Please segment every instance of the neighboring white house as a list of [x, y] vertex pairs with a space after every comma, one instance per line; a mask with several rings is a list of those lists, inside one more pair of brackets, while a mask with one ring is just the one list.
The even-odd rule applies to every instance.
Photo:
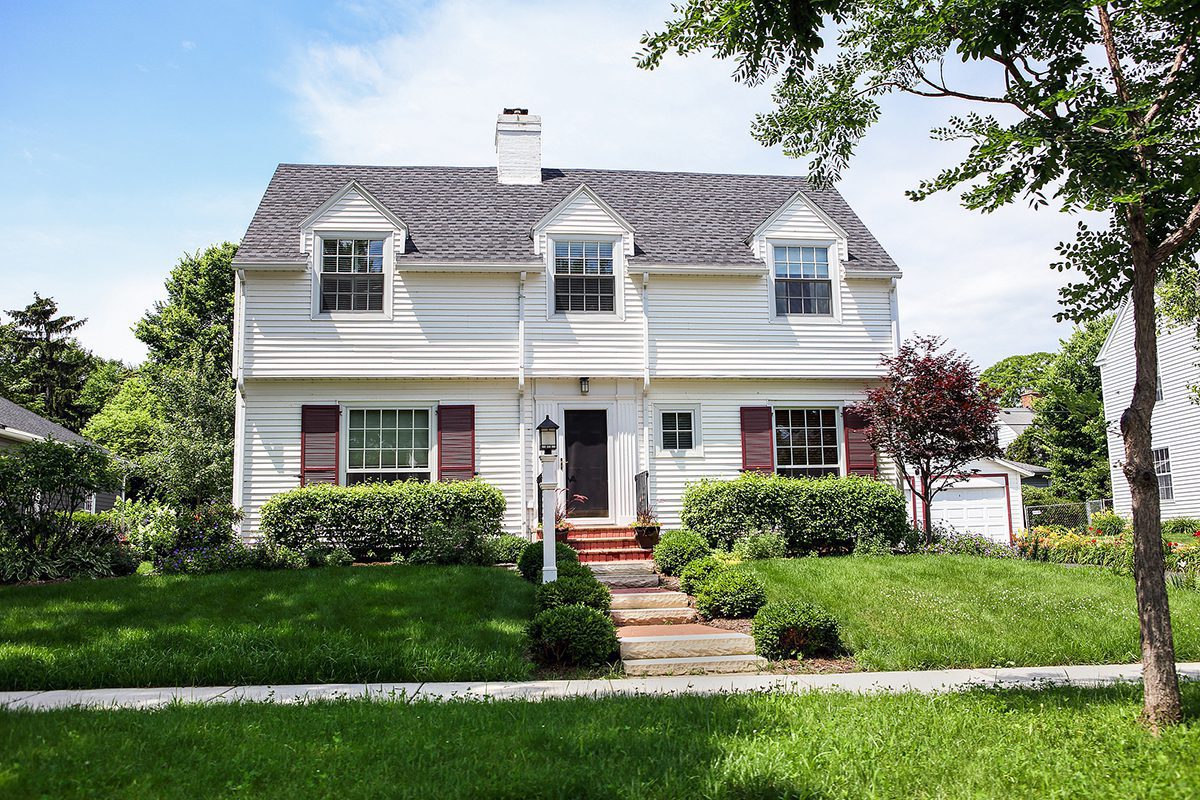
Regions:
[[573, 513], [591, 526], [628, 526], [635, 518], [639, 482], [665, 525], [676, 526], [684, 483], [705, 477], [734, 477], [746, 468], [809, 475], [881, 472], [873, 453], [843, 407], [860, 400], [898, 344], [897, 266], [835, 190], [814, 188], [801, 177], [542, 168], [540, 118], [508, 111], [499, 117], [495, 137], [499, 168], [279, 165], [235, 257], [237, 406], [234, 502], [245, 510], [244, 532], [252, 536], [264, 501], [301, 483], [482, 477], [507, 495], [506, 529], [524, 533], [536, 520], [538, 463], [535, 426], [547, 415], [560, 426], [560, 447], [571, 492], [588, 497]]
[[[1152, 419], [1152, 445], [1160, 492], [1162, 518], [1200, 517], [1200, 410], [1192, 387], [1200, 383], [1196, 330], [1186, 326], [1173, 327], [1160, 323], [1158, 338], [1159, 383], [1157, 400]], [[1127, 301], [1121, 307], [1096, 362], [1100, 368], [1113, 492], [1114, 509], [1125, 516], [1131, 513], [1130, 491], [1123, 472], [1124, 448], [1119, 426], [1121, 415], [1131, 402], [1135, 370], [1132, 311]]]
[[1036, 412], [1031, 408], [1023, 405], [1015, 407], [1004, 407], [999, 410], [996, 423], [998, 444], [1003, 451], [1033, 424]]

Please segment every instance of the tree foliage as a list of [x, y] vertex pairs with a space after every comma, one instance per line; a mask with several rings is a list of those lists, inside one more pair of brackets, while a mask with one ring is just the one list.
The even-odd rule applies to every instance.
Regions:
[[84, 437], [116, 455], [140, 465], [156, 448], [163, 425], [163, 412], [160, 399], [150, 388], [139, 373], [127, 378], [115, 394], [98, 413], [93, 416], [81, 432]]
[[57, 303], [51, 298], [44, 298], [35, 293], [33, 302], [23, 308], [6, 311], [11, 320], [0, 333], [0, 393], [12, 401], [73, 430], [78, 430], [86, 419], [86, 410], [80, 406], [80, 398], [95, 361], [94, 356], [77, 342], [74, 333], [87, 321], [68, 315], [60, 315]]
[[981, 380], [1000, 391], [998, 401], [1002, 407], [1014, 407], [1018, 405], [1023, 392], [1030, 389], [1037, 390], [1054, 358], [1053, 353], [1043, 352], [1037, 352], [1028, 354], [1009, 356], [981, 372]]

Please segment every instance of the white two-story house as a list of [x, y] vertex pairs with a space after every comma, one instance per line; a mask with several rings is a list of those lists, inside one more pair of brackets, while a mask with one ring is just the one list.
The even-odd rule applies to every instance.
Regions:
[[279, 165], [235, 258], [237, 425], [234, 502], [245, 510], [244, 534], [253, 536], [261, 506], [274, 494], [306, 483], [481, 478], [500, 488], [507, 498], [506, 529], [519, 534], [537, 523], [537, 424], [548, 416], [560, 426], [560, 452], [570, 493], [582, 497], [571, 513], [590, 527], [628, 526], [646, 499], [668, 527], [677, 525], [684, 484], [703, 477], [733, 477], [745, 470], [774, 470], [793, 475], [878, 474], [876, 459], [854, 420], [843, 413], [881, 373], [880, 360], [898, 346], [897, 267], [836, 190], [814, 188], [800, 177], [546, 168], [541, 165], [541, 120], [520, 110], [505, 110], [495, 128], [498, 168]]

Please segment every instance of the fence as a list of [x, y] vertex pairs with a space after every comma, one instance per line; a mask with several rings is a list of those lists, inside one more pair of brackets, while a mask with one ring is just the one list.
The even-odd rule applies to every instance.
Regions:
[[1112, 509], [1112, 499], [1099, 499], [1078, 503], [1032, 506], [1025, 506], [1025, 528], [1031, 528], [1038, 526], [1055, 525], [1081, 529], [1086, 528], [1092, 515], [1100, 511]]

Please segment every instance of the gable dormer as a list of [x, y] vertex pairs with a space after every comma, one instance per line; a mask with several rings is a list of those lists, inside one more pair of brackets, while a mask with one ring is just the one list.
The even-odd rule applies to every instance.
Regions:
[[620, 249], [627, 257], [634, 254], [634, 229], [629, 222], [585, 184], [581, 184], [534, 224], [531, 230], [535, 253], [541, 255], [547, 252], [547, 240], [554, 234], [589, 234], [620, 238]]

